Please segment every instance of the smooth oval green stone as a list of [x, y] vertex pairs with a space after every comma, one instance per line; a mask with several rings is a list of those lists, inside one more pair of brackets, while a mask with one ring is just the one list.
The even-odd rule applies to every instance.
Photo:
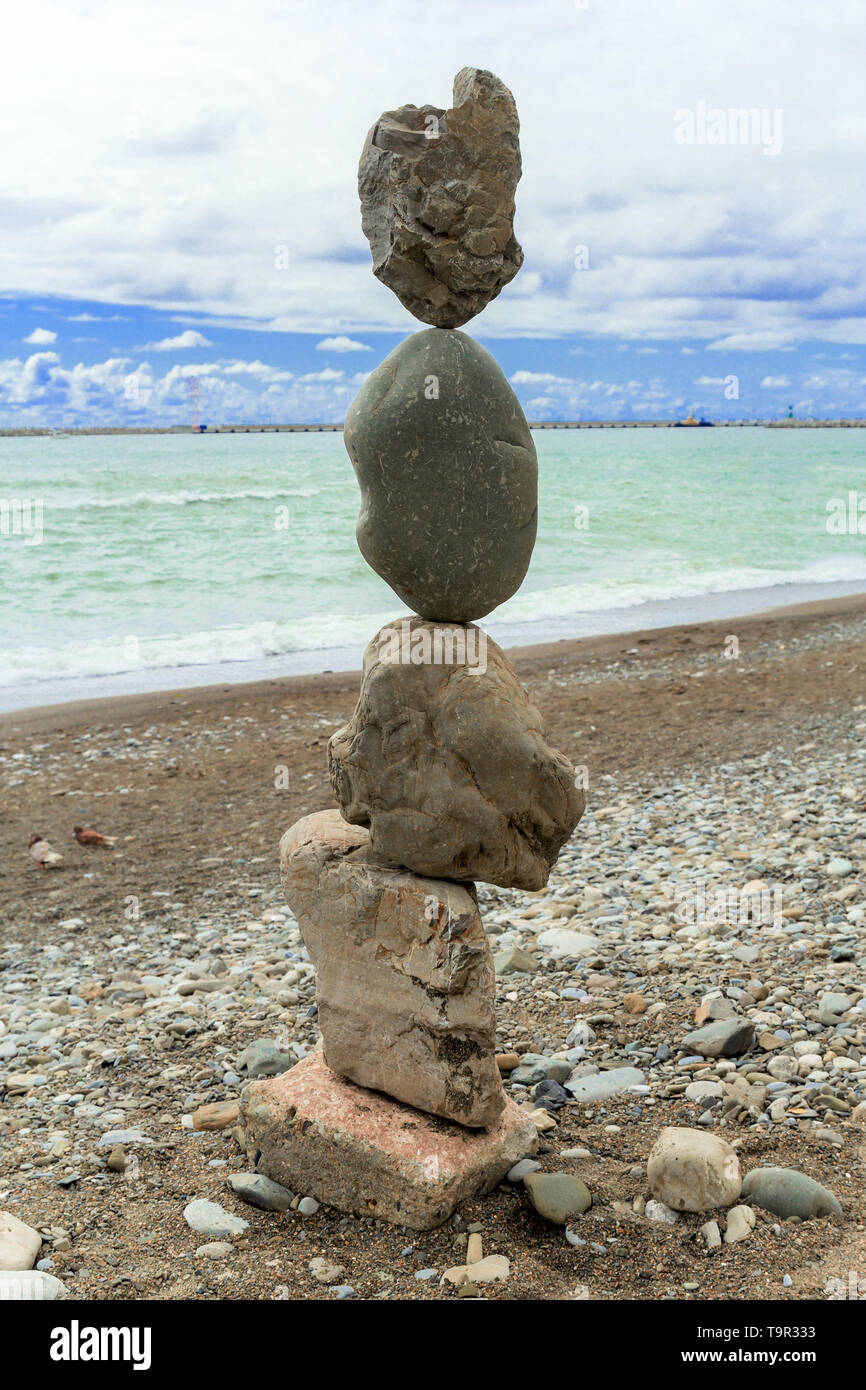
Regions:
[[466, 623], [485, 615], [517, 591], [527, 571], [535, 541], [537, 521], [537, 458], [529, 427], [519, 403], [494, 358], [471, 337], [459, 331], [432, 328], [405, 339], [368, 378], [348, 411], [343, 437], [363, 494], [356, 539], [366, 560], [410, 609], [426, 619]]

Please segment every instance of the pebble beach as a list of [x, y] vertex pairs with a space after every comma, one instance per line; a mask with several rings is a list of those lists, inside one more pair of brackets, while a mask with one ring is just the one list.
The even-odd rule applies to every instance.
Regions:
[[[477, 888], [497, 974], [497, 1050], [507, 1093], [534, 1117], [539, 1150], [438, 1229], [420, 1233], [339, 1213], [255, 1177], [239, 1141], [238, 1104], [249, 1080], [282, 1072], [319, 1047], [315, 972], [279, 887], [277, 841], [294, 819], [334, 805], [326, 772], [327, 739], [352, 713], [359, 677], [351, 673], [141, 696], [4, 715], [0, 721], [0, 1209], [30, 1229], [36, 1267], [80, 1299], [825, 1299], [866, 1295], [866, 600], [857, 597], [721, 623], [619, 635], [510, 653], [553, 741], [584, 776], [589, 807], [541, 892]], [[735, 1153], [740, 1177], [719, 1206], [678, 1211], [659, 1140], [671, 1127]], [[57, 868], [40, 872], [25, 851], [34, 830], [64, 854]], [[114, 850], [87, 850], [71, 838], [73, 824], [92, 825], [117, 839]]]

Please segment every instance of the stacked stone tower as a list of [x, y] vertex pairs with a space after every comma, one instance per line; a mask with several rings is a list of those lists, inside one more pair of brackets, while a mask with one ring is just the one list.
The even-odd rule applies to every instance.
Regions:
[[494, 971], [475, 895], [475, 881], [539, 890], [585, 807], [569, 761], [545, 742], [541, 719], [503, 653], [474, 623], [516, 592], [528, 568], [537, 530], [537, 462], [527, 419], [495, 360], [459, 327], [481, 310], [515, 276], [524, 258], [513, 232], [514, 194], [521, 171], [516, 107], [510, 91], [491, 73], [466, 67], [455, 78], [452, 109], [408, 106], [384, 114], [368, 134], [358, 171], [363, 227], [372, 248], [374, 272], [428, 328], [405, 339], [366, 381], [347, 415], [344, 438], [362, 493], [357, 538], [364, 557], [415, 614], [382, 628], [365, 650], [360, 695], [352, 720], [329, 741], [329, 771], [339, 810], [310, 815], [289, 829], [280, 844], [284, 888], [317, 971], [322, 1050], [279, 1078], [252, 1086], [243, 1104], [248, 1153], [261, 1172], [341, 1209], [424, 1229], [446, 1219], [459, 1201], [489, 1188], [536, 1143], [533, 1122], [504, 1095], [495, 1058]]

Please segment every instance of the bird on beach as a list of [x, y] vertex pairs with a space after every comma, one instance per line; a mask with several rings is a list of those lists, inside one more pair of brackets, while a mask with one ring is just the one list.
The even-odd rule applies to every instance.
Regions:
[[41, 869], [53, 868], [62, 862], [63, 856], [58, 852], [38, 833], [32, 833], [29, 840], [29, 853]]
[[73, 830], [74, 836], [78, 843], [84, 846], [104, 848], [112, 848], [115, 843], [115, 838], [104, 835], [92, 829], [76, 826]]

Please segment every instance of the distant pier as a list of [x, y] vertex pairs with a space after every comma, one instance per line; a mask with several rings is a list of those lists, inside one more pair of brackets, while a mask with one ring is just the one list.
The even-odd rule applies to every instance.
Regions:
[[[119, 427], [80, 427], [66, 426], [62, 428], [0, 428], [0, 437], [49, 437], [117, 435], [180, 435], [195, 434], [203, 437], [220, 434], [342, 432], [343, 423], [271, 424], [224, 423], [219, 425], [194, 427], [190, 425]], [[644, 429], [689, 428], [687, 422], [671, 420], [582, 420], [578, 421], [529, 421], [532, 430]], [[804, 420], [787, 419], [775, 420], [744, 420], [705, 420], [704, 425], [719, 428], [822, 429], [833, 428], [866, 428], [866, 419]]]

